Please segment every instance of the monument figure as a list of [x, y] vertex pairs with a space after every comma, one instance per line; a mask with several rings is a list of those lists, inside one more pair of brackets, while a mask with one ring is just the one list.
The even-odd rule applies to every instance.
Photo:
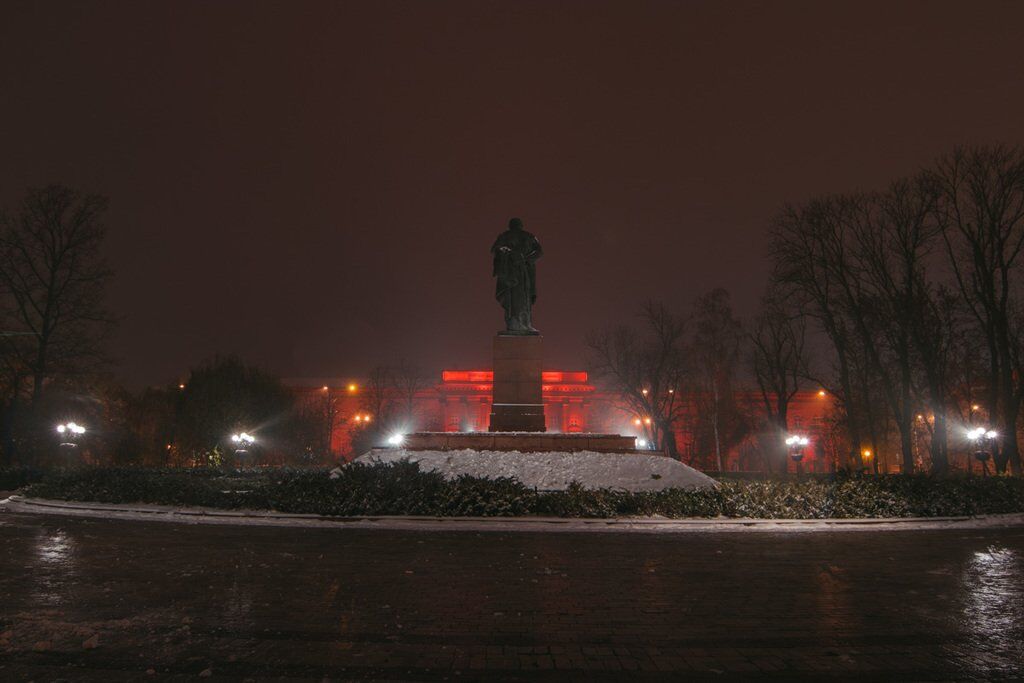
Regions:
[[506, 326], [505, 334], [516, 335], [537, 335], [541, 333], [532, 326], [532, 307], [537, 299], [535, 262], [542, 254], [542, 248], [536, 237], [523, 229], [523, 222], [518, 218], [512, 218], [506, 231], [500, 234], [491, 248], [493, 259], [493, 275], [496, 279], [496, 298], [504, 309]]

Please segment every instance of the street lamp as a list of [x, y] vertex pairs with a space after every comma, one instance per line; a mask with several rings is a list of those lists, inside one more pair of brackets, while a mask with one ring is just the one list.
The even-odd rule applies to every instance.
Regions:
[[983, 476], [987, 476], [988, 472], [987, 462], [991, 457], [991, 447], [998, 435], [995, 430], [987, 429], [984, 427], [976, 427], [967, 432], [968, 439], [975, 445], [974, 457], [982, 464], [982, 472]]
[[243, 431], [243, 432], [232, 434], [230, 438], [235, 445], [235, 453], [236, 455], [244, 453], [255, 443], [255, 437]]
[[404, 435], [400, 433], [396, 433], [391, 436], [387, 439], [387, 443], [391, 446], [398, 447], [402, 445], [404, 441]]
[[86, 432], [86, 428], [72, 421], [70, 422], [57, 425], [56, 430], [61, 440], [59, 446], [73, 448], [78, 446], [76, 439]]
[[791, 435], [784, 441], [789, 448], [789, 455], [794, 462], [798, 463], [802, 461], [804, 457], [804, 450], [809, 444], [809, 440], [806, 436], [798, 435]]

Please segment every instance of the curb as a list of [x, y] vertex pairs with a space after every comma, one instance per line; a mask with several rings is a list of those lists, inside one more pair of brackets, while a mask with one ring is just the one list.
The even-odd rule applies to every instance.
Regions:
[[877, 531], [1010, 528], [1024, 527], [1024, 513], [995, 514], [971, 517], [820, 519], [747, 519], [589, 518], [522, 517], [434, 517], [388, 516], [334, 517], [320, 515], [151, 505], [115, 505], [47, 500], [14, 495], [0, 502], [0, 507], [9, 512], [137, 521], [152, 521], [193, 524], [311, 528], [441, 531], [600, 532], [683, 533], [688, 532], [766, 532]]

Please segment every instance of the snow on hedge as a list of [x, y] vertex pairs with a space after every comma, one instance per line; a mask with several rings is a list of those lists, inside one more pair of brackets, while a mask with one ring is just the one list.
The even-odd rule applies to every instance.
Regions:
[[444, 451], [410, 451], [399, 448], [373, 449], [354, 461], [365, 464], [388, 463], [406, 460], [417, 463], [422, 471], [438, 471], [449, 480], [464, 475], [489, 478], [508, 477], [516, 479], [529, 487], [541, 490], [565, 490], [574, 481], [588, 489], [608, 488], [630, 491], [653, 491], [674, 488], [696, 489], [714, 487], [715, 481], [702, 473], [678, 461], [658, 455], [602, 453], [588, 451], [572, 452], [539, 452], [456, 450]]

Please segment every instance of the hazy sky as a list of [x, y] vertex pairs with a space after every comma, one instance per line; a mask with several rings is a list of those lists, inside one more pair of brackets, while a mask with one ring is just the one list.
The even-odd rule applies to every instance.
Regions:
[[285, 376], [352, 375], [404, 355], [430, 368], [488, 366], [492, 334], [503, 325], [490, 274], [489, 245], [511, 216], [519, 215], [543, 243], [535, 324], [544, 332], [549, 368], [580, 369], [587, 330], [627, 318], [649, 297], [682, 309], [709, 287], [730, 288], [740, 314], [752, 313], [767, 274], [765, 226], [779, 205], [818, 193], [877, 187], [961, 143], [1024, 142], [1024, 3], [996, 2], [496, 2], [18, 2], [6, 0], [0, 8], [0, 201], [10, 206], [26, 187], [57, 182], [110, 196], [108, 257], [117, 272], [109, 303], [124, 319], [114, 342], [120, 377], [134, 385], [169, 381], [214, 352], [233, 352]]

